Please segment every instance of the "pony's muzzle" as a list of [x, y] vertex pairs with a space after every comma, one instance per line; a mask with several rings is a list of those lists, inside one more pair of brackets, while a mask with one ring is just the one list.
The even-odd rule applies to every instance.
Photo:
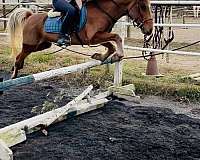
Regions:
[[140, 28], [142, 29], [141, 30], [143, 34], [147, 35], [151, 35], [153, 31], [153, 28], [145, 28], [144, 26]]
[[149, 21], [144, 22], [141, 28], [142, 33], [146, 35], [151, 35], [153, 31], [153, 26], [154, 28], [153, 23], [153, 21], [151, 20], [147, 20]]

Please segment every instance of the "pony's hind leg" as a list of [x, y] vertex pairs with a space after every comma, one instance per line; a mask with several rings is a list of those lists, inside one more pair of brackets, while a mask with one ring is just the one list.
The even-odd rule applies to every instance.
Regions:
[[13, 79], [17, 77], [18, 71], [18, 70], [22, 69], [24, 64], [24, 60], [29, 54], [35, 50], [36, 46], [34, 46], [23, 44], [21, 52], [16, 56], [15, 63], [13, 68], [13, 72], [11, 78]]
[[41, 51], [45, 49], [50, 48], [52, 45], [52, 43], [47, 41], [45, 42], [43, 42], [37, 46], [35, 51]]
[[13, 68], [13, 73], [11, 77], [13, 79], [17, 77], [18, 71], [19, 70], [23, 68], [25, 58], [31, 53], [34, 52], [43, 50], [48, 48], [51, 47], [52, 43], [48, 42], [44, 42], [38, 45], [29, 45], [23, 44], [22, 50], [21, 51], [17, 56], [15, 62], [15, 64]]

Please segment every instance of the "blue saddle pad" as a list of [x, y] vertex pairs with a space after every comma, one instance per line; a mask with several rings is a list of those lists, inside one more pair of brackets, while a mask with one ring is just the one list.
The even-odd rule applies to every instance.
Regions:
[[[62, 24], [63, 22], [62, 23], [62, 18], [60, 17], [52, 17], [54, 18], [48, 17], [45, 22], [44, 24], [44, 28], [45, 32], [50, 33], [60, 33]], [[75, 30], [75, 32], [80, 32], [84, 27], [87, 21], [87, 10], [86, 5], [83, 5], [82, 9], [80, 11], [80, 18], [79, 22], [76, 27]], [[66, 16], [65, 18], [67, 18]]]
[[53, 17], [55, 18], [48, 17], [45, 22], [44, 26], [45, 32], [50, 33], [60, 33], [62, 24], [63, 23], [61, 17]]

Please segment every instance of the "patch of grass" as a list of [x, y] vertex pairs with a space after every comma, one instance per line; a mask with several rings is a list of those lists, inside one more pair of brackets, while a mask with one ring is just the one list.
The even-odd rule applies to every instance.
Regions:
[[187, 99], [191, 101], [198, 102], [200, 102], [200, 86], [188, 84], [181, 83], [177, 84], [175, 83], [161, 82], [158, 80], [155, 81], [143, 79], [137, 79], [133, 80], [129, 79], [130, 80], [125, 80], [126, 84], [127, 82], [135, 84], [136, 88], [136, 93], [150, 95], [157, 95], [167, 97], [171, 97], [178, 100], [183, 99]]
[[[123, 85], [129, 84], [131, 83], [135, 84], [136, 88], [136, 94], [154, 95], [172, 98], [178, 100], [183, 101], [187, 101], [200, 102], [200, 86], [191, 81], [183, 81], [182, 79], [183, 73], [178, 70], [174, 70], [173, 74], [169, 73], [164, 76], [165, 77], [158, 78], [151, 76], [142, 76], [144, 75], [140, 74], [145, 72], [145, 67], [140, 62], [135, 61], [131, 62], [128, 62], [124, 64], [123, 75]], [[92, 75], [97, 78], [101, 77], [105, 72], [105, 70], [101, 66], [94, 69], [92, 69]], [[110, 71], [109, 73], [110, 77], [109, 82], [107, 79], [107, 85], [112, 85], [114, 67], [113, 64], [111, 68], [110, 66]], [[103, 80], [101, 85], [105, 85]]]
[[6, 48], [0, 49], [0, 69], [3, 70], [10, 70], [10, 69], [13, 64], [13, 58], [11, 58], [11, 54], [10, 56], [11, 50], [9, 48], [5, 47]]
[[2, 54], [6, 56], [10, 56], [11, 54], [11, 49], [9, 47], [5, 47], [2, 49], [0, 49], [0, 54]]
[[47, 64], [54, 59], [54, 55], [50, 55], [49, 53], [49, 55], [45, 54], [39, 54], [35, 53], [37, 54], [32, 54], [29, 59], [30, 62], [37, 63], [46, 63]]

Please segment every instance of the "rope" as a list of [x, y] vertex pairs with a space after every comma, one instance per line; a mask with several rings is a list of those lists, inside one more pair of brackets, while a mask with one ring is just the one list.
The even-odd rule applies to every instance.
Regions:
[[[85, 56], [93, 56], [85, 53], [84, 53], [72, 50], [73, 49], [68, 49], [65, 47], [59, 47], [62, 49], [59, 49], [53, 52], [45, 54], [46, 55], [51, 55], [59, 52], [63, 50], [67, 50], [71, 52], [72, 52]], [[59, 45], [57, 45], [54, 43], [57, 47]]]
[[[139, 56], [130, 56], [122, 58], [123, 59], [125, 60], [132, 59], [146, 58], [148, 57], [160, 55], [162, 55], [165, 53], [158, 53], [152, 54], [152, 51], [151, 53], [147, 55], [143, 55], [143, 54]], [[88, 54], [72, 50], [73, 49], [68, 49], [65, 47], [60, 47], [62, 48], [51, 53], [46, 54], [44, 55], [49, 55], [54, 54], [63, 50], [68, 50], [68, 51], [76, 53], [84, 56], [90, 57], [93, 55], [89, 54]], [[175, 51], [189, 47], [194, 45], [200, 43], [200, 39], [199, 41], [197, 41], [187, 45], [181, 47], [175, 48], [172, 50], [170, 51]]]
[[186, 48], [194, 45], [200, 43], [200, 39], [199, 41], [194, 42], [190, 44], [177, 48], [176, 48], [171, 51], [174, 51]]
[[63, 50], [65, 48], [62, 48], [60, 49], [50, 53], [46, 53], [45, 55], [51, 55], [59, 52]]

